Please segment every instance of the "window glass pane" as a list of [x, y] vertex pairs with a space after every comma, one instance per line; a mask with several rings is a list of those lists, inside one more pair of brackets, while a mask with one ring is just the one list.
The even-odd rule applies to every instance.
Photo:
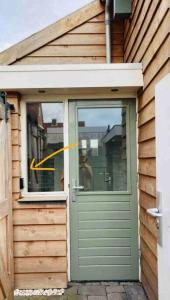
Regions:
[[34, 157], [36, 164], [49, 155], [63, 147], [63, 126], [64, 112], [63, 103], [28, 103], [27, 106], [27, 147], [28, 169], [28, 192], [38, 192], [61, 191], [64, 189], [64, 163], [63, 152], [56, 155], [47, 160], [41, 165], [38, 167], [47, 168], [55, 168], [55, 171], [30, 170], [30, 165]]
[[79, 184], [84, 186], [84, 191], [127, 191], [127, 166], [126, 143], [126, 108], [109, 108], [80, 108], [78, 111], [78, 122], [79, 144]]

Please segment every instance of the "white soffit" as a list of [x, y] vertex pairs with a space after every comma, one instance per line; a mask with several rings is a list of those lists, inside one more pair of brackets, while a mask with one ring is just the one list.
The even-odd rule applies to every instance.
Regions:
[[17, 66], [13, 65], [9, 66], [0, 66], [0, 90], [4, 90], [8, 91], [12, 90], [19, 91], [25, 89], [29, 90], [44, 89], [55, 89], [90, 88], [115, 88], [113, 87], [122, 88], [133, 88], [137, 89], [143, 86], [142, 64], [129, 64], [124, 63], [120, 64], [91, 64], [57, 65], [27, 65]]

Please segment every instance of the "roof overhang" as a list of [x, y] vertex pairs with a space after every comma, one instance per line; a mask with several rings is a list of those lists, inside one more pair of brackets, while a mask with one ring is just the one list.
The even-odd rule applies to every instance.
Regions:
[[107, 88], [111, 89], [116, 88], [121, 89], [129, 89], [136, 91], [143, 86], [142, 64], [129, 64], [123, 63], [121, 64], [91, 64], [57, 65], [22, 65], [0, 66], [0, 90], [23, 92], [23, 91], [34, 92], [41, 89], [51, 91], [55, 91], [65, 89], [84, 89]]

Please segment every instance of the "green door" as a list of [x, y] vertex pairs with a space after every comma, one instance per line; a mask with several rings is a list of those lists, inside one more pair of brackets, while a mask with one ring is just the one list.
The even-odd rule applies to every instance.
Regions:
[[90, 100], [69, 101], [69, 143], [78, 143], [79, 146], [70, 150], [70, 194], [71, 258], [71, 280], [83, 281], [98, 280], [138, 280], [138, 241], [137, 200], [136, 147], [136, 138], [135, 123], [136, 117], [135, 100], [131, 99], [119, 99], [117, 100]]

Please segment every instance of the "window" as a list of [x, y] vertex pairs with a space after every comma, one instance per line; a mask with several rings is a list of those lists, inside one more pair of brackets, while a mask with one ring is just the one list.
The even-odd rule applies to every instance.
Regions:
[[79, 184], [84, 187], [84, 191], [127, 191], [127, 157], [126, 134], [126, 107], [118, 108], [112, 107], [106, 108], [78, 108], [78, 121], [79, 147]]
[[35, 163], [41, 162], [45, 158], [51, 154], [64, 147], [63, 123], [64, 115], [64, 104], [60, 102], [46, 103], [35, 102], [33, 103], [27, 103], [27, 155], [28, 177], [28, 192], [41, 192], [64, 191], [64, 153], [60, 152], [59, 154], [55, 155], [48, 159], [41, 165], [38, 167], [47, 168], [53, 168], [56, 169], [52, 171], [42, 170], [31, 170], [30, 167], [32, 160], [35, 159]]

